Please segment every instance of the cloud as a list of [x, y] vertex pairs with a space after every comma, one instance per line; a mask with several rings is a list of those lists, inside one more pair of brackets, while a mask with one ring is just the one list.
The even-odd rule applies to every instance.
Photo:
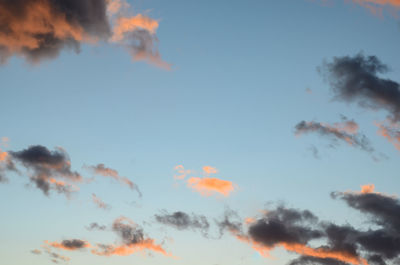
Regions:
[[185, 177], [192, 173], [192, 171], [190, 170], [186, 170], [183, 165], [178, 165], [174, 167], [174, 169], [178, 174], [179, 175], [174, 175], [174, 179], [176, 179], [181, 180], [187, 178]]
[[85, 228], [90, 231], [95, 230], [99, 230], [103, 231], [107, 229], [108, 228], [104, 225], [101, 225], [95, 222], [91, 223], [88, 227]]
[[14, 54], [22, 56], [31, 62], [37, 62], [45, 58], [51, 58], [57, 56], [62, 49], [69, 48], [79, 52], [80, 43], [86, 43], [95, 42], [100, 39], [107, 39], [110, 34], [110, 28], [106, 14], [106, 0], [75, 0], [71, 1], [29, 0], [20, 0], [10, 1], [2, 0], [0, 3], [0, 9], [3, 10], [2, 22], [2, 26], [0, 30], [0, 47], [2, 51], [0, 54], [0, 58], [3, 62], [10, 56]]
[[216, 168], [209, 166], [205, 166], [204, 165], [203, 170], [207, 175], [215, 174], [219, 172], [218, 171]]
[[37, 249], [33, 249], [35, 250], [31, 250], [31, 253], [37, 255], [39, 255], [43, 253], [39, 250]]
[[382, 15], [383, 11], [385, 7], [395, 11], [399, 11], [400, 7], [400, 1], [396, 0], [352, 0], [353, 2], [362, 6], [370, 10], [372, 14], [378, 15]]
[[64, 240], [60, 242], [51, 242], [45, 241], [46, 244], [54, 248], [70, 251], [80, 250], [81, 249], [89, 248], [91, 247], [89, 243], [86, 241], [78, 239], [72, 239], [70, 240]]
[[92, 171], [95, 175], [101, 175], [99, 176], [109, 177], [119, 182], [124, 185], [128, 186], [129, 188], [138, 192], [139, 196], [141, 197], [142, 195], [137, 185], [132, 182], [132, 181], [125, 177], [120, 176], [118, 172], [114, 169], [106, 167], [104, 164], [99, 164], [95, 166], [91, 166], [85, 167]]
[[196, 215], [194, 214], [190, 215], [184, 212], [180, 211], [175, 212], [171, 214], [163, 210], [162, 214], [155, 214], [155, 218], [158, 222], [175, 228], [179, 230], [185, 230], [189, 229], [196, 230], [200, 230], [206, 237], [208, 232], [210, 225], [206, 217], [202, 215]]
[[83, 181], [82, 176], [77, 172], [71, 170], [71, 162], [66, 152], [61, 148], [57, 148], [53, 151], [48, 150], [46, 147], [39, 145], [34, 146], [31, 146], [26, 149], [19, 151], [10, 151], [9, 154], [12, 160], [21, 165], [32, 173], [30, 179], [45, 195], [49, 195], [50, 190], [55, 190], [59, 193], [62, 193], [68, 196], [72, 192], [76, 191], [77, 188], [67, 182], [77, 183]]
[[234, 184], [230, 181], [220, 179], [216, 178], [211, 178], [207, 177], [201, 178], [197, 177], [193, 177], [187, 180], [187, 182], [189, 187], [196, 191], [205, 196], [209, 196], [213, 195], [217, 193], [221, 194], [226, 197], [230, 195], [230, 193], [234, 191], [235, 189]]
[[383, 137], [388, 141], [399, 151], [400, 151], [400, 123], [394, 121], [390, 119], [386, 119], [385, 121], [381, 122], [375, 122], [375, 124], [378, 128], [378, 135], [382, 136]]
[[110, 256], [114, 255], [125, 256], [133, 254], [137, 252], [144, 251], [151, 251], [155, 252], [160, 253], [166, 256], [173, 256], [169, 253], [167, 253], [165, 249], [160, 245], [155, 243], [155, 240], [150, 238], [146, 237], [142, 228], [136, 224], [131, 220], [125, 217], [120, 217], [114, 221], [112, 226], [112, 230], [118, 235], [121, 242], [117, 245], [112, 244], [108, 245], [104, 244], [97, 244], [97, 248], [93, 249], [92, 252], [93, 254], [101, 256]]
[[98, 197], [94, 194], [92, 194], [92, 200], [97, 207], [101, 209], [107, 210], [111, 209], [111, 206], [105, 203]]
[[368, 138], [364, 135], [358, 132], [359, 127], [357, 123], [353, 120], [349, 120], [345, 117], [343, 117], [343, 121], [338, 123], [331, 125], [327, 123], [323, 123], [312, 121], [308, 122], [304, 121], [299, 122], [295, 127], [295, 134], [298, 136], [308, 133], [317, 133], [322, 136], [329, 137], [335, 142], [332, 143], [336, 144], [338, 140], [346, 143], [351, 146], [356, 147], [368, 152], [373, 152], [374, 150], [370, 145]]
[[[216, 168], [209, 166], [204, 166], [202, 169], [204, 177], [191, 177], [185, 180], [188, 186], [195, 191], [199, 192], [202, 196], [210, 196], [216, 194], [220, 194], [226, 197], [230, 195], [234, 191], [236, 190], [237, 186], [230, 181], [224, 180], [217, 178], [213, 178], [209, 177], [209, 175], [218, 173], [218, 170]], [[174, 168], [178, 173], [180, 175], [174, 175], [174, 179], [180, 180], [184, 180], [189, 174], [195, 174], [194, 170], [186, 170], [183, 165], [179, 165]]]
[[331, 62], [325, 62], [320, 68], [320, 72], [328, 81], [336, 99], [351, 103], [355, 102], [360, 106], [367, 109], [381, 109], [385, 110], [390, 114], [390, 118], [395, 121], [400, 121], [400, 84], [392, 80], [380, 77], [380, 74], [388, 73], [389, 67], [381, 62], [376, 56], [365, 56], [361, 53], [353, 56], [334, 57]]
[[0, 63], [4, 63], [13, 55], [21, 56], [31, 63], [38, 63], [44, 59], [57, 57], [62, 50], [69, 49], [79, 53], [81, 44], [95, 44], [100, 41], [116, 43], [128, 49], [134, 61], [144, 61], [166, 69], [170, 69], [170, 65], [162, 60], [156, 45], [158, 41], [155, 34], [158, 27], [158, 21], [141, 14], [130, 16], [123, 15], [129, 7], [128, 2], [121, 0], [61, 0], [57, 1], [47, 0], [18, 0], [12, 1], [0, 0], [0, 10], [2, 10], [2, 25], [0, 29]]
[[398, 198], [380, 193], [374, 191], [374, 184], [363, 185], [361, 192], [332, 192], [332, 198], [343, 200], [348, 206], [361, 212], [370, 226], [366, 228], [356, 228], [349, 224], [339, 225], [329, 221], [322, 221], [309, 210], [300, 210], [286, 207], [281, 205], [273, 209], [266, 210], [262, 216], [255, 218], [246, 224], [247, 230], [243, 229], [243, 225], [239, 223], [232, 225], [231, 218], [225, 218], [223, 223], [227, 224], [219, 227], [228, 231], [239, 240], [249, 245], [264, 257], [268, 257], [271, 250], [279, 247], [301, 256], [288, 263], [292, 265], [346, 265], [351, 264], [358, 265], [377, 265], [396, 264], [400, 259], [400, 202]]

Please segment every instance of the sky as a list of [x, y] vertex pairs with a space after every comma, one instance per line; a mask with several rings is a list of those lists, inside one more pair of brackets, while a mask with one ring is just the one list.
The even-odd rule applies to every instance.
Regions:
[[0, 125], [0, 261], [4, 265], [87, 264], [208, 265], [394, 265], [400, 263], [400, 183], [398, 172], [400, 145], [400, 65], [398, 54], [400, 39], [400, 2], [396, 0], [252, 0], [248, 1], [140, 0], [0, 0]]

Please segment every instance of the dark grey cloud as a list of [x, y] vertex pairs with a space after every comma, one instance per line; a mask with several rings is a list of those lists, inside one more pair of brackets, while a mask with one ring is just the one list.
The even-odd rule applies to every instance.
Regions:
[[326, 258], [319, 258], [307, 256], [302, 256], [289, 262], [288, 265], [348, 265], [348, 263], [345, 263], [334, 259]]
[[400, 121], [400, 85], [398, 82], [379, 76], [388, 72], [389, 68], [386, 64], [382, 63], [376, 56], [366, 56], [361, 53], [353, 56], [334, 57], [331, 62], [325, 62], [319, 69], [322, 74], [328, 81], [336, 99], [351, 103], [354, 102], [365, 108], [384, 109], [388, 111], [393, 120]]
[[186, 229], [200, 230], [206, 237], [208, 232], [210, 225], [206, 217], [202, 215], [196, 215], [194, 214], [190, 215], [184, 212], [180, 211], [175, 212], [171, 214], [165, 211], [160, 214], [156, 214], [155, 217], [156, 220], [161, 223], [175, 228], [179, 230], [188, 230]]
[[64, 181], [73, 182], [81, 182], [83, 179], [79, 173], [71, 170], [71, 162], [67, 154], [63, 149], [59, 148], [53, 151], [51, 151], [45, 147], [40, 145], [36, 145], [20, 151], [10, 151], [9, 153], [13, 161], [17, 162], [28, 170], [32, 172], [30, 179], [45, 195], [49, 195], [50, 190], [55, 190], [59, 193], [70, 194], [73, 190], [71, 185]]
[[65, 240], [61, 241], [61, 245], [66, 249], [71, 250], [75, 250], [79, 249], [86, 248], [87, 244], [87, 242], [79, 239], [73, 239], [69, 240]]
[[101, 225], [95, 222], [92, 223], [88, 226], [85, 228], [90, 231], [97, 230], [103, 231], [107, 229], [107, 227], [105, 225]]
[[276, 209], [266, 213], [263, 218], [259, 219], [249, 227], [248, 234], [253, 240], [262, 244], [268, 247], [272, 247], [281, 242], [292, 243], [306, 244], [311, 240], [321, 238], [323, 235], [319, 229], [315, 229], [312, 225], [318, 221], [317, 217], [307, 210], [303, 211], [299, 211], [294, 209], [287, 209], [281, 206]]
[[37, 62], [45, 58], [49, 58], [56, 57], [64, 47], [79, 52], [81, 42], [91, 42], [107, 39], [111, 33], [106, 11], [107, 0], [60, 0], [56, 1], [52, 0], [0, 0], [0, 10], [2, 10], [2, 18], [0, 24], [0, 62], [5, 62], [9, 56], [16, 54], [24, 57], [31, 62]]

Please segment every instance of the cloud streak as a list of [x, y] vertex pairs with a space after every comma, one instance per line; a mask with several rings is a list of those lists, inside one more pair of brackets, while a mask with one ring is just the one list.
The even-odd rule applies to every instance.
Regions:
[[320, 136], [329, 137], [336, 143], [338, 140], [346, 143], [351, 146], [356, 147], [362, 150], [369, 152], [373, 152], [374, 150], [371, 146], [369, 141], [366, 136], [358, 132], [359, 128], [358, 124], [353, 120], [348, 120], [344, 116], [343, 122], [335, 123], [331, 125], [327, 123], [323, 123], [312, 121], [302, 121], [298, 123], [295, 127], [295, 135], [299, 136], [310, 133], [316, 133], [320, 135]]

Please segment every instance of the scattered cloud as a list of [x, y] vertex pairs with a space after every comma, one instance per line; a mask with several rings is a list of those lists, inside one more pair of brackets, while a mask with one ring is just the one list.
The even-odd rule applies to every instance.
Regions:
[[166, 256], [173, 256], [168, 252], [160, 245], [155, 243], [155, 240], [145, 236], [143, 229], [138, 225], [131, 220], [125, 217], [120, 217], [115, 220], [112, 226], [112, 230], [118, 235], [120, 240], [120, 244], [116, 245], [112, 244], [107, 245], [103, 244], [97, 244], [95, 249], [91, 250], [93, 254], [101, 256], [111, 256], [116, 255], [121, 256], [125, 256], [133, 254], [137, 252], [149, 251], [156, 252], [162, 254]]

